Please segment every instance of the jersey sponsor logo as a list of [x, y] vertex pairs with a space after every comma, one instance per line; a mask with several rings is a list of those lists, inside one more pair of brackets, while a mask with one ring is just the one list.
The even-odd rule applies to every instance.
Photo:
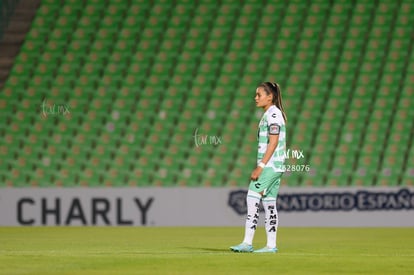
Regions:
[[276, 135], [280, 133], [280, 126], [277, 124], [271, 124], [269, 127], [269, 134]]

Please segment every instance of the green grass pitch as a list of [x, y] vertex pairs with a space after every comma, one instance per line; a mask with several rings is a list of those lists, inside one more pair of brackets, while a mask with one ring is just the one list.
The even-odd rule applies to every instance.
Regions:
[[[242, 241], [243, 227], [234, 227], [0, 227], [0, 274], [187, 274], [414, 274], [414, 228], [278, 228], [278, 254], [232, 253], [228, 247]], [[258, 228], [254, 244], [256, 248], [261, 248], [265, 243], [265, 233], [263, 228]]]

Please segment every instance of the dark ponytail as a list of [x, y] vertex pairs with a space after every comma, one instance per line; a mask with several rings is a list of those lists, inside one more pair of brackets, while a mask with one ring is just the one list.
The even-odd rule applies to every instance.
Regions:
[[282, 115], [285, 121], [286, 124], [287, 120], [287, 117], [284, 110], [282, 102], [282, 96], [280, 87], [278, 83], [265, 82], [261, 84], [260, 83], [259, 87], [263, 87], [267, 95], [271, 94], [273, 95], [272, 102], [272, 103], [280, 109], [282, 113]]

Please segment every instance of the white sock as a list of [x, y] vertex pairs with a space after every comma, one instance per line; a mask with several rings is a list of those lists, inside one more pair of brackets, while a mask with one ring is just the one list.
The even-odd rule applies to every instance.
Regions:
[[255, 232], [257, 227], [259, 216], [259, 207], [261, 196], [259, 193], [249, 190], [247, 194], [247, 199], [246, 197], [247, 205], [247, 214], [245, 228], [245, 234], [243, 242], [252, 245], [253, 240]]
[[276, 246], [276, 240], [278, 224], [278, 215], [276, 207], [276, 199], [272, 198], [266, 198], [261, 202], [263, 202], [263, 206], [265, 211], [265, 226], [267, 238], [267, 247], [271, 248], [275, 248]]

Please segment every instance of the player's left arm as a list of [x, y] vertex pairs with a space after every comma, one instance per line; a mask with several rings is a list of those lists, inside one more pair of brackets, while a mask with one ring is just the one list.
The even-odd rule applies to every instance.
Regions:
[[[277, 147], [279, 138], [279, 132], [275, 133], [269, 132], [269, 137], [268, 135], [269, 140], [266, 151], [261, 161], [262, 162], [265, 164], [267, 164], [274, 152]], [[252, 171], [251, 178], [253, 180], [257, 180], [259, 177], [263, 169], [262, 167], [258, 166]]]
[[277, 147], [279, 138], [279, 134], [269, 134], [269, 140], [268, 144], [267, 149], [261, 161], [262, 162], [265, 164], [267, 164], [274, 152]]

